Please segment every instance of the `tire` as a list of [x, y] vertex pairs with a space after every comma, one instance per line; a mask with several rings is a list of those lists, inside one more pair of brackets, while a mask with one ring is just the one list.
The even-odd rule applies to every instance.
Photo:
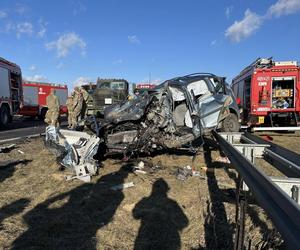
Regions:
[[232, 113], [230, 113], [222, 122], [221, 127], [221, 131], [224, 132], [238, 132], [240, 128], [240, 123], [239, 125], [238, 119], [236, 115]]
[[8, 108], [6, 106], [2, 106], [0, 109], [0, 128], [7, 128], [8, 124], [10, 120], [10, 114]]

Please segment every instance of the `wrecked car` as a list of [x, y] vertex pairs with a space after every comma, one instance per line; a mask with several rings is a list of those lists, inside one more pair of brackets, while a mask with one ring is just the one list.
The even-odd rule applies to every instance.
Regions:
[[89, 117], [86, 121], [87, 132], [48, 129], [46, 141], [60, 151], [61, 164], [74, 170], [76, 175], [90, 176], [95, 173], [95, 169], [91, 167], [96, 159], [112, 154], [122, 154], [127, 158], [140, 153], [147, 153], [164, 149], [189, 149], [194, 150], [196, 140], [201, 140], [204, 135], [215, 129], [231, 132], [239, 131], [239, 115], [238, 108], [231, 90], [225, 81], [225, 78], [210, 74], [198, 73], [168, 80], [158, 86], [150, 92], [135, 97], [134, 99], [113, 105], [105, 109], [104, 119], [98, 120], [94, 117]]

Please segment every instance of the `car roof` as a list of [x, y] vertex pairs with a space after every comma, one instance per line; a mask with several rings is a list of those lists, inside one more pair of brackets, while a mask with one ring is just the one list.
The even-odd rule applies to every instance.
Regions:
[[222, 78], [226, 79], [224, 77], [220, 77], [214, 74], [210, 73], [194, 73], [188, 75], [177, 77], [167, 80], [160, 84], [155, 87], [155, 89], [159, 89], [166, 85], [164, 84], [171, 85], [176, 85], [178, 84], [183, 85], [187, 85], [193, 82], [201, 80], [205, 78], [211, 78], [218, 79]]

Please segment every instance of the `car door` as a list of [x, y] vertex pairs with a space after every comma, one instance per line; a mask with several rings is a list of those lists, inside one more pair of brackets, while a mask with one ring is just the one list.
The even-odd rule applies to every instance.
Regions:
[[218, 86], [217, 83], [213, 82], [208, 78], [207, 78], [203, 81], [206, 83], [207, 87], [207, 92], [200, 96], [197, 100], [197, 104], [199, 108], [199, 115], [202, 127], [205, 129], [213, 128], [217, 126], [219, 122], [219, 118], [222, 111], [223, 113], [224, 104], [228, 97], [229, 96], [224, 93], [224, 88], [215, 89]]

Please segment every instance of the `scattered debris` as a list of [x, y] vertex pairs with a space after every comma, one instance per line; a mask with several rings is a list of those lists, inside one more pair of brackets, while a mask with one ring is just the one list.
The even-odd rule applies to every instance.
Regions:
[[136, 173], [147, 174], [147, 172], [141, 169], [144, 169], [145, 165], [146, 164], [142, 161], [141, 161], [137, 164], [138, 165], [133, 167], [133, 172]]
[[140, 161], [137, 166], [139, 170], [140, 169], [143, 169], [145, 165], [143, 161]]
[[156, 171], [162, 170], [165, 168], [160, 165], [156, 165], [152, 167], [151, 168], [151, 173], [158, 172]]
[[24, 155], [25, 153], [23, 151], [19, 150], [18, 151], [19, 153]]
[[216, 157], [218, 158], [214, 161], [222, 163], [226, 163], [230, 164], [230, 159], [229, 161], [228, 157], [224, 157], [218, 156], [220, 157]]
[[6, 153], [10, 151], [15, 148], [16, 144], [10, 144], [12, 145], [0, 147], [0, 153]]
[[187, 166], [182, 168], [178, 168], [177, 173], [177, 179], [183, 181], [185, 181], [189, 177], [193, 176], [193, 172], [191, 167], [189, 165]]
[[193, 176], [200, 176], [201, 175], [199, 171], [193, 170], [192, 173]]
[[177, 179], [180, 180], [184, 181], [190, 177], [195, 176], [200, 178], [204, 180], [206, 180], [206, 177], [201, 175], [200, 171], [197, 171], [193, 169], [188, 165], [189, 166], [187, 166], [183, 168], [178, 168], [177, 173]]
[[120, 190], [126, 189], [134, 186], [134, 183], [133, 182], [129, 182], [127, 183], [126, 183], [114, 186], [110, 188], [110, 189], [115, 191]]
[[147, 174], [147, 172], [139, 169], [134, 170], [135, 173]]

